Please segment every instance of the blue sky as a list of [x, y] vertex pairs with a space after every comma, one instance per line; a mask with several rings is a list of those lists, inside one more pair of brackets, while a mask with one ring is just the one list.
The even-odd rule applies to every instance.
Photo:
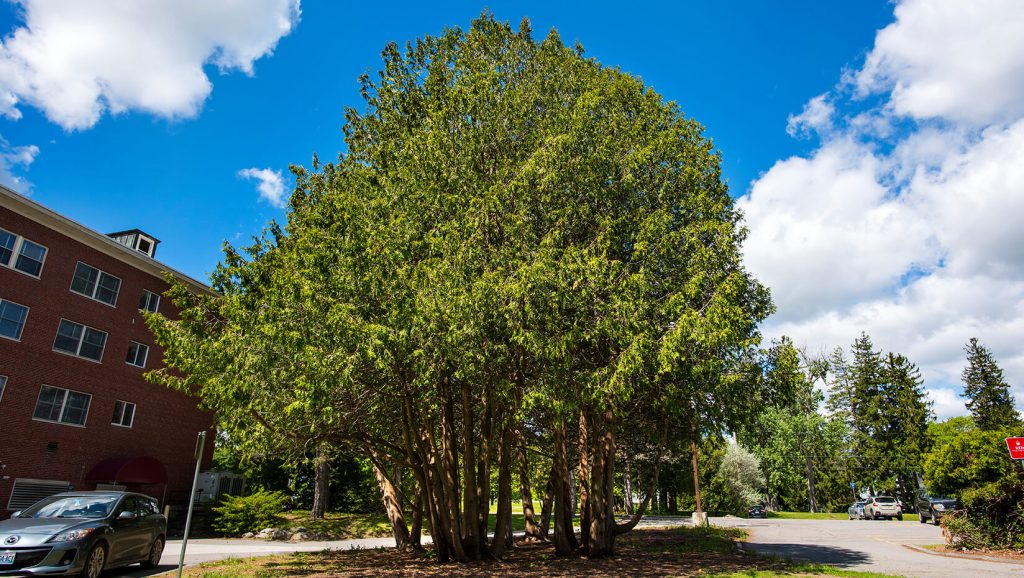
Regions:
[[138, 227], [161, 239], [159, 260], [203, 280], [218, 262], [222, 242], [244, 243], [271, 219], [284, 220], [280, 194], [291, 186], [288, 164], [308, 165], [313, 154], [332, 160], [342, 151], [342, 107], [361, 107], [356, 77], [377, 70], [382, 46], [468, 24], [485, 9], [514, 24], [528, 16], [538, 38], [555, 27], [567, 43], [581, 41], [590, 57], [635, 74], [700, 122], [723, 154], [724, 172], [752, 231], [746, 250], [747, 264], [772, 290], [780, 311], [763, 327], [768, 337], [786, 334], [813, 353], [847, 345], [864, 330], [880, 348], [904, 353], [921, 366], [940, 417], [965, 412], [958, 395], [964, 343], [973, 335], [992, 348], [1021, 400], [1024, 375], [1024, 231], [1006, 216], [1024, 213], [1024, 13], [1024, 4], [1014, 0], [965, 3], [959, 0], [616, 3], [612, 2], [366, 3], [286, 0], [204, 1], [153, 0], [143, 3], [22, 0], [0, 5], [0, 180], [63, 214], [103, 233]]

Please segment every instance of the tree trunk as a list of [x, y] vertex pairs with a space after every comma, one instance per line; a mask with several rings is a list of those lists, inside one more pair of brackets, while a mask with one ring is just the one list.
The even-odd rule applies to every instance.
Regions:
[[552, 513], [555, 490], [555, 474], [553, 466], [551, 473], [545, 487], [544, 497], [542, 503], [541, 523], [540, 524], [541, 538], [547, 541], [549, 532]]
[[519, 481], [525, 533], [526, 539], [538, 540], [542, 539], [541, 527], [537, 522], [535, 514], [529, 476], [529, 457], [521, 424], [517, 429], [517, 462], [519, 466]]
[[512, 447], [513, 436], [511, 426], [506, 425], [503, 430], [499, 447], [498, 460], [498, 486], [497, 507], [495, 531], [490, 550], [493, 557], [500, 559], [506, 549], [512, 545], [511, 505], [512, 495], [511, 485]]
[[463, 513], [464, 517], [463, 536], [467, 544], [474, 550], [473, 555], [478, 554], [479, 538], [479, 505], [478, 486], [476, 476], [477, 461], [475, 454], [477, 439], [475, 439], [474, 417], [470, 387], [467, 383], [462, 388], [462, 426], [463, 448]]
[[401, 506], [401, 497], [393, 482], [387, 475], [383, 464], [376, 459], [371, 459], [372, 468], [380, 489], [384, 507], [393, 531], [396, 547], [400, 552], [408, 549], [410, 545], [410, 537]]
[[586, 551], [589, 557], [596, 558], [603, 557], [614, 553], [614, 479], [615, 436], [613, 431], [614, 417], [609, 410], [595, 420], [595, 434], [600, 434], [595, 440], [593, 451], [594, 462], [591, 469], [589, 506], [590, 514], [588, 526], [584, 527], [586, 534]]
[[578, 476], [578, 509], [580, 516], [581, 539], [586, 544], [589, 540], [585, 537], [590, 530], [591, 508], [589, 501], [591, 472], [590, 467], [590, 450], [588, 436], [588, 423], [585, 409], [581, 408], [579, 413], [578, 450], [579, 455]]
[[698, 456], [697, 444], [695, 440], [691, 440], [691, 445], [692, 467], [694, 481], [696, 513], [702, 512], [701, 505], [701, 497], [699, 485]]
[[410, 543], [412, 548], [416, 550], [422, 549], [422, 530], [423, 514], [426, 509], [425, 498], [421, 484], [417, 480], [415, 494], [415, 507], [413, 511], [412, 527], [410, 533]]
[[623, 478], [624, 486], [624, 507], [626, 514], [632, 516], [634, 512], [633, 498], [632, 493], [631, 468], [631, 458], [627, 453], [624, 457], [624, 474]]
[[554, 432], [554, 506], [555, 510], [554, 539], [556, 555], [568, 555], [573, 553], [578, 546], [574, 531], [573, 524], [572, 492], [569, 483], [569, 473], [566, 437], [566, 429], [564, 421], [560, 421], [555, 425]]
[[322, 445], [318, 448], [316, 457], [314, 461], [314, 498], [311, 513], [311, 518], [316, 519], [322, 519], [327, 511], [330, 497], [329, 484], [330, 465], [326, 446]]
[[808, 454], [806, 457], [806, 466], [810, 512], [814, 513], [818, 511], [816, 500], [815, 482], [816, 484], [814, 468], [811, 456]]

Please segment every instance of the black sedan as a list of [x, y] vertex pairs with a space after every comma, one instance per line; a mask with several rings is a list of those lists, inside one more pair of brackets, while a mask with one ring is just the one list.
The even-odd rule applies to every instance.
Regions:
[[941, 517], [950, 512], [959, 509], [959, 505], [957, 500], [937, 495], [930, 494], [928, 490], [921, 488], [917, 493], [915, 497], [915, 504], [919, 512], [919, 521], [924, 524], [930, 519], [934, 525], [939, 525]]
[[69, 492], [46, 498], [23, 511], [17, 512], [8, 520], [0, 521], [0, 576], [51, 575], [74, 575], [86, 578], [97, 578], [103, 570], [140, 562], [147, 567], [157, 566], [166, 540], [166, 518], [159, 512], [156, 500], [146, 495], [121, 492]]
[[756, 505], [748, 508], [748, 518], [767, 518], [767, 511], [764, 506], [760, 505]]

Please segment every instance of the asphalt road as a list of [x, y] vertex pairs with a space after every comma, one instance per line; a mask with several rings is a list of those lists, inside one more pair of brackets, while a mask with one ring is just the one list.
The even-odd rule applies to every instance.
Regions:
[[762, 554], [830, 564], [843, 569], [878, 572], [911, 577], [948, 577], [965, 578], [982, 575], [986, 578], [1009, 577], [1024, 578], [1024, 564], [970, 560], [927, 554], [904, 547], [905, 544], [922, 546], [943, 543], [941, 528], [913, 521], [829, 520], [816, 520], [713, 518], [711, 524], [742, 527], [749, 530], [750, 537], [745, 547]]

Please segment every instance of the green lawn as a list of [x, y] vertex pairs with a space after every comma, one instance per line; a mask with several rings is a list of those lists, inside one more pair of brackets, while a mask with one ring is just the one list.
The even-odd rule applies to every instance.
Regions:
[[823, 576], [843, 578], [899, 578], [894, 575], [870, 572], [853, 571], [840, 569], [826, 564], [800, 563], [791, 563], [786, 569], [759, 570], [752, 570], [723, 574], [708, 574], [708, 578], [768, 578], [802, 576]]
[[[769, 518], [790, 519], [813, 519], [836, 520], [849, 520], [848, 513], [821, 513], [799, 512], [768, 512]], [[904, 521], [919, 521], [918, 514], [904, 514]]]
[[390, 524], [385, 514], [347, 514], [328, 512], [323, 519], [311, 519], [308, 511], [293, 512], [284, 513], [286, 520], [285, 528], [305, 527], [308, 533], [317, 534], [327, 539], [344, 539], [374, 537], [386, 537], [392, 535]]

